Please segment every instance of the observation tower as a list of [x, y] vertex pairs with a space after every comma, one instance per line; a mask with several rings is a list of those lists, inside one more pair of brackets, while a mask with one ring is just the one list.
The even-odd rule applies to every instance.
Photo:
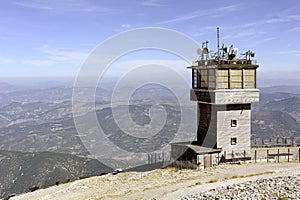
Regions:
[[222, 149], [222, 151], [240, 153], [246, 151], [247, 155], [250, 152], [251, 122], [251, 104], [259, 101], [259, 91], [257, 88], [257, 70], [258, 66], [256, 60], [252, 59], [255, 55], [254, 51], [249, 50], [239, 55], [238, 54], [238, 49], [232, 46], [219, 45], [219, 31], [217, 28], [217, 51], [213, 52], [209, 50], [207, 41], [202, 43], [202, 47], [197, 50], [199, 57], [196, 61], [194, 61], [192, 66], [188, 67], [192, 72], [192, 86], [190, 99], [197, 102], [198, 112], [197, 119], [198, 123], [197, 136], [197, 145], [217, 149]]

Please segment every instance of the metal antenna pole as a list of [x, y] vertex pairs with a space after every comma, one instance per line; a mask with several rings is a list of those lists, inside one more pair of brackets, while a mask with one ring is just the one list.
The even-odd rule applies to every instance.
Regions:
[[217, 27], [217, 49], [218, 61], [220, 57], [219, 48], [219, 27]]

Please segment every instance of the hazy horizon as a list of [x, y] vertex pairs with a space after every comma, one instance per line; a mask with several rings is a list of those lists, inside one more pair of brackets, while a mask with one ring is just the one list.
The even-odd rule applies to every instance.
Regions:
[[[17, 77], [0, 77], [0, 83], [7, 83], [16, 86], [20, 85], [25, 86], [32, 86], [36, 84], [48, 84], [51, 88], [51, 84], [53, 84], [53, 87], [58, 86], [65, 86], [70, 87], [74, 84], [77, 77], [75, 76], [44, 76], [38, 77], [21, 76]], [[281, 86], [285, 85], [290, 86], [300, 86], [299, 76], [300, 78], [300, 72], [293, 73], [285, 72], [262, 72], [258, 71], [258, 88], [262, 87]], [[118, 81], [121, 76], [108, 76], [101, 79], [103, 83], [109, 85]], [[191, 78], [189, 74], [184, 74], [186, 79], [190, 82]], [[187, 72], [191, 72], [188, 69]]]

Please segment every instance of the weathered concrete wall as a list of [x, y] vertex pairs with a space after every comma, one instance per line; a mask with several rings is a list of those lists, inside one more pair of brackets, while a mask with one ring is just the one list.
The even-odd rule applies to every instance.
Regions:
[[199, 103], [198, 106], [198, 127], [197, 138], [200, 145], [205, 147], [214, 148], [216, 147], [217, 139], [216, 115], [215, 108], [213, 105], [209, 104], [203, 104]]
[[250, 103], [255, 103], [259, 101], [259, 90], [257, 89], [230, 89], [210, 90], [196, 89], [192, 89], [190, 92], [190, 99], [194, 101], [205, 102], [203, 103], [224, 104], [231, 104]]
[[[199, 103], [199, 123], [197, 136], [199, 144], [202, 146], [213, 148], [222, 148], [223, 151], [230, 152], [243, 153], [245, 149], [248, 154], [250, 151], [250, 145], [251, 123], [251, 104], [239, 104], [221, 105], [203, 104]], [[237, 127], [232, 127], [231, 120], [237, 120]], [[231, 143], [231, 138], [237, 138], [237, 143], [233, 145]]]
[[[236, 153], [242, 153], [246, 150], [246, 153], [250, 153], [250, 145], [251, 123], [251, 111], [250, 109], [248, 110], [233, 110], [221, 111], [217, 111], [217, 147], [220, 148], [230, 154], [233, 150]], [[231, 124], [231, 120], [237, 120], [237, 126], [232, 128]], [[231, 138], [237, 138], [237, 143], [235, 144], [231, 144]]]
[[259, 90], [257, 89], [231, 89], [229, 90], [215, 90], [215, 93], [214, 98], [215, 96], [214, 103], [217, 104], [229, 104], [238, 103], [236, 104], [243, 103], [254, 103], [259, 101]]

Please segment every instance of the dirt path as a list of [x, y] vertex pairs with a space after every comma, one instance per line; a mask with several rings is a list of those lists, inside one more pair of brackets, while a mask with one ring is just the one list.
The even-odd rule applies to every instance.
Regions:
[[274, 163], [270, 164], [264, 163], [258, 163], [256, 164], [228, 165], [219, 166], [204, 170], [183, 170], [179, 171], [172, 169], [155, 170], [150, 172], [138, 172], [123, 173], [115, 175], [108, 175], [81, 180], [66, 184], [57, 186], [18, 196], [11, 199], [28, 200], [44, 200], [57, 199], [55, 200], [88, 199], [176, 199], [183, 195], [196, 193], [201, 191], [205, 191], [219, 186], [245, 182], [251, 180], [276, 176], [300, 174], [300, 163]]

